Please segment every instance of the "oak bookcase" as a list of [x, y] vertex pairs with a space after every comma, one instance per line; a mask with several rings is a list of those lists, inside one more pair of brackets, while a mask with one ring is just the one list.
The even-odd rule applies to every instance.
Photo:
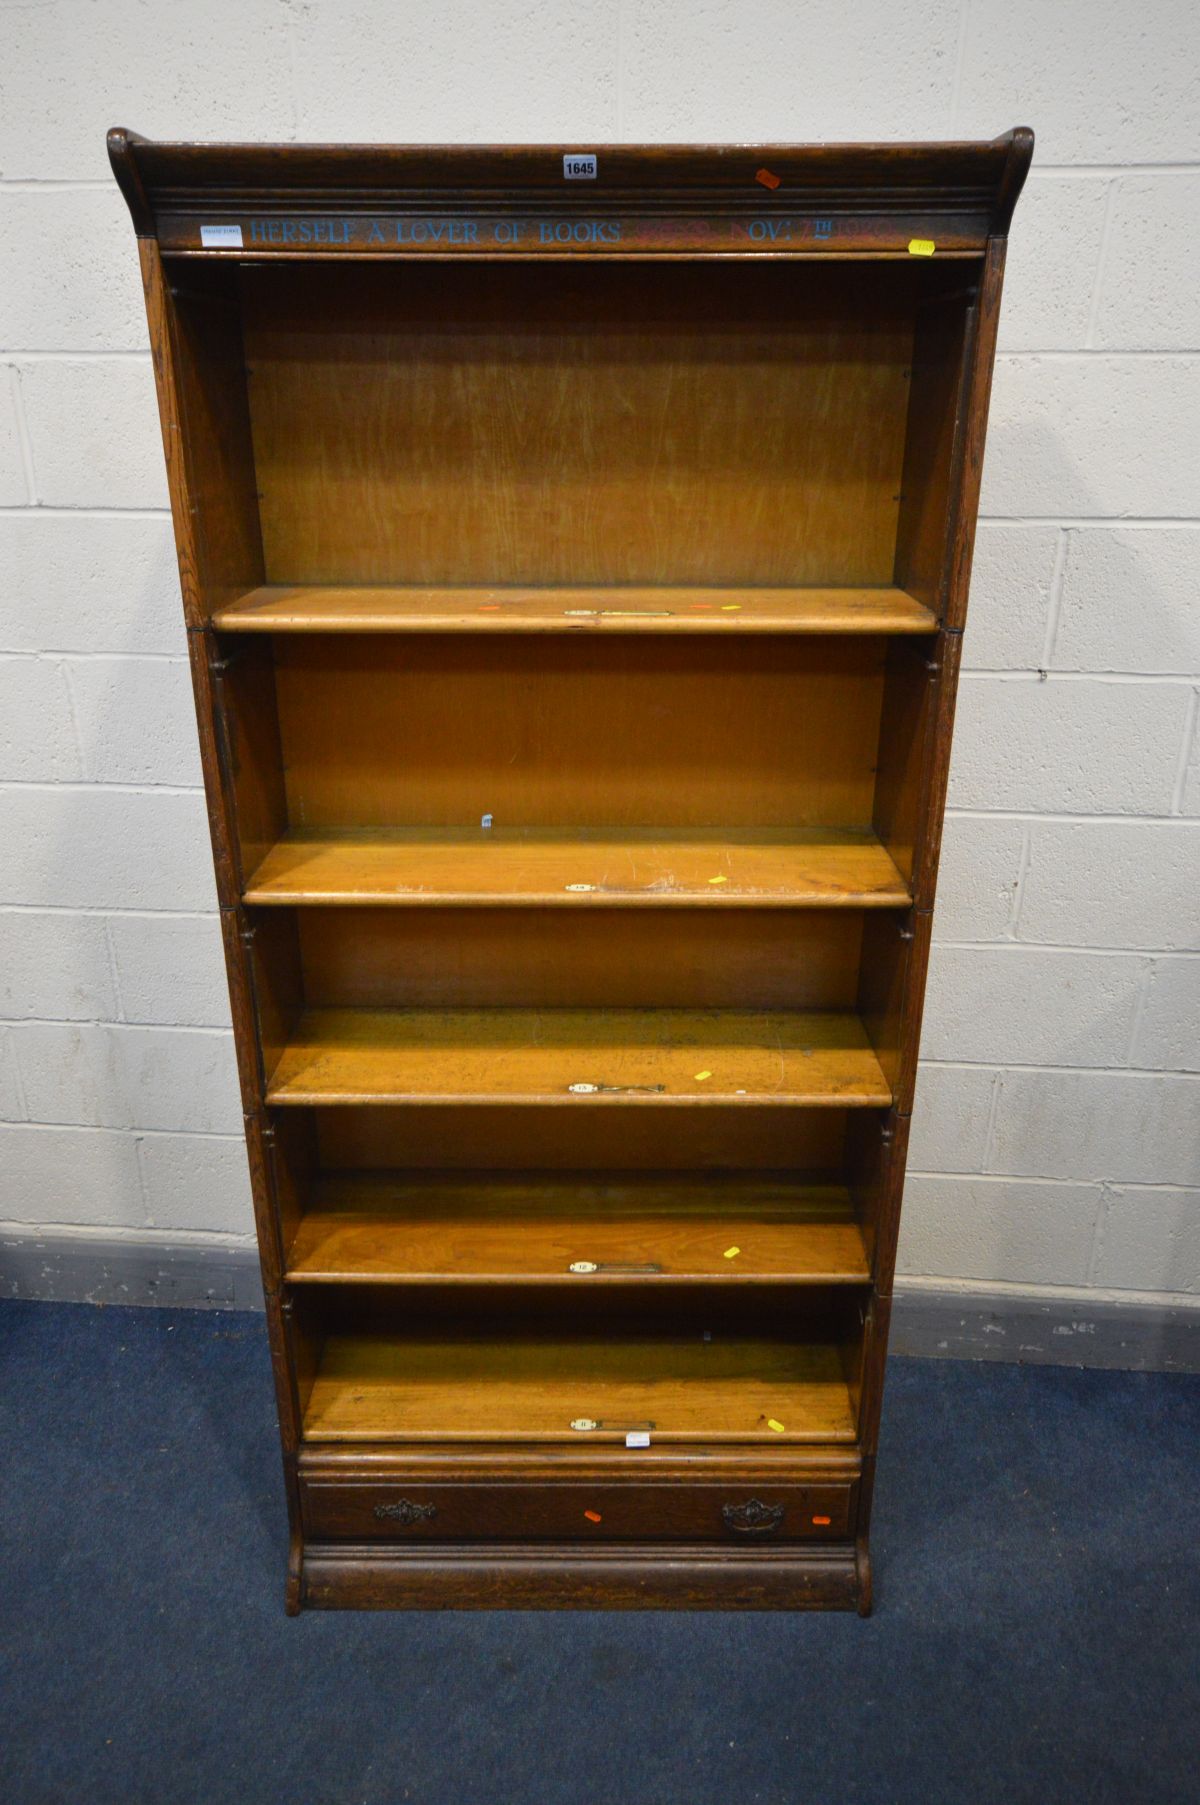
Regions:
[[277, 1393], [291, 1530], [287, 1606], [870, 1606], [868, 1529], [898, 1221], [1006, 234], [1033, 147], [1022, 128], [988, 144], [808, 147], [394, 148], [157, 144], [116, 129], [109, 151], [139, 239], [194, 681]]

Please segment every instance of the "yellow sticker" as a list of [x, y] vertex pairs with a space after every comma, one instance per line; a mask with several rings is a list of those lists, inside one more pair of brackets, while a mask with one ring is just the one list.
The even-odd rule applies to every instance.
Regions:
[[706, 881], [712, 886], [726, 884], [729, 880], [726, 875], [717, 875]]
[[741, 604], [725, 604], [721, 606], [721, 611], [741, 611]]
[[777, 1433], [785, 1433], [785, 1425], [773, 1418], [767, 1421], [768, 1428]]
[[712, 1074], [711, 1070], [705, 1069], [694, 1074], [695, 1081], [703, 1081], [711, 1078]]
[[936, 250], [935, 241], [924, 239], [914, 239], [909, 241], [908, 248], [909, 254], [916, 256], [933, 256]]
[[730, 1261], [739, 1255], [741, 1250], [737, 1245], [733, 1245], [725, 1250], [723, 1257]]

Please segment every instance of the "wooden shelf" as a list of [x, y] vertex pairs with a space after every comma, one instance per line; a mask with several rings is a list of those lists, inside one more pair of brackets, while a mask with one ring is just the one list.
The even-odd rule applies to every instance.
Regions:
[[890, 1088], [859, 1019], [849, 1013], [660, 1009], [490, 1009], [478, 1010], [316, 1009], [304, 1014], [268, 1081], [267, 1101], [277, 1105], [504, 1102], [594, 1106], [605, 1104], [885, 1106], [893, 1100]]
[[[624, 1441], [627, 1430], [649, 1427], [655, 1442], [850, 1443], [856, 1438], [854, 1414], [837, 1346], [770, 1340], [687, 1337], [609, 1338], [452, 1338], [433, 1340], [338, 1334], [324, 1342], [304, 1416], [305, 1441], [557, 1441], [575, 1446]], [[572, 1422], [587, 1419], [602, 1426], [586, 1432], [571, 1429]]]
[[909, 888], [890, 856], [871, 832], [829, 829], [748, 835], [647, 829], [606, 833], [581, 830], [446, 830], [417, 828], [289, 835], [270, 850], [248, 882], [244, 900], [257, 905], [369, 904], [373, 906], [450, 905], [690, 906], [903, 907], [911, 901]]
[[674, 633], [932, 634], [939, 626], [933, 612], [903, 590], [891, 587], [485, 587], [268, 585], [254, 589], [216, 612], [213, 623], [220, 631], [247, 633], [551, 633], [600, 631]]
[[[594, 1176], [527, 1174], [418, 1173], [368, 1176], [346, 1172], [320, 1180], [298, 1228], [287, 1262], [287, 1276], [293, 1283], [559, 1283], [571, 1286], [692, 1282], [862, 1284], [870, 1278], [864, 1241], [844, 1187], [800, 1182], [786, 1174], [723, 1175], [633, 1174], [599, 1182]], [[582, 1260], [596, 1269], [584, 1274], [570, 1269]]]

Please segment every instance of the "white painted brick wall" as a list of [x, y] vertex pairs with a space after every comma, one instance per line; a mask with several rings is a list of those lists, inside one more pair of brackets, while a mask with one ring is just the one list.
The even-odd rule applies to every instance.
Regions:
[[[1200, 671], [1200, 528], [1159, 526], [1151, 529], [1097, 527], [1071, 531], [1065, 538], [1063, 572], [1053, 656], [1054, 670], [1103, 672], [1132, 671], [1159, 674]], [[1195, 217], [1200, 220], [1200, 194]]]
[[207, 815], [200, 791], [145, 790], [72, 784], [55, 787], [44, 785], [0, 785], [0, 840], [5, 852], [0, 864], [0, 910], [6, 905], [195, 911], [216, 908], [216, 894], [207, 839]]
[[6, 651], [187, 655], [170, 518], [164, 513], [129, 514], [38, 509], [0, 511], [0, 568], [5, 572], [2, 628]]
[[1065, 554], [1065, 535], [1058, 527], [983, 520], [978, 525], [972, 580], [971, 603], [963, 647], [963, 659], [968, 670], [1027, 670], [1039, 668], [1046, 644], [1051, 600], [1061, 559]]
[[21, 1089], [31, 1121], [113, 1128], [139, 1128], [226, 1134], [239, 1131], [243, 1123], [228, 1031], [102, 1024], [22, 1022], [10, 1029]]
[[1193, 957], [1169, 957], [1152, 960], [1143, 995], [1143, 1004], [1133, 1037], [1130, 1061], [1136, 1068], [1200, 1073], [1200, 959]]
[[41, 1226], [51, 1224], [132, 1228], [144, 1225], [145, 1210], [134, 1136], [78, 1127], [63, 1128], [28, 1124], [0, 1125], [0, 1217], [10, 1222]]
[[[1195, 225], [1200, 213], [1200, 174], [1193, 170], [1166, 176], [1140, 173], [1114, 182], [1110, 223], [1110, 249], [1097, 297], [1094, 336], [1096, 346], [1119, 348], [1137, 343], [1147, 349], [1194, 350], [1200, 340], [1200, 248]], [[1159, 248], [1156, 256], [1144, 255], [1146, 243], [1154, 241]]]
[[1085, 677], [977, 676], [962, 676], [949, 798], [951, 806], [1089, 814], [1165, 814], [1169, 811], [1191, 701], [1186, 683], [1144, 683]]
[[1200, 822], [1179, 820], [1129, 821], [1042, 820], [1030, 825], [1028, 864], [1022, 881], [1017, 928], [1019, 938], [1035, 942], [1196, 952], [1200, 936]]
[[78, 1021], [93, 1022], [120, 1018], [112, 957], [104, 918], [73, 911], [9, 910], [0, 915], [0, 1011], [8, 1020]]
[[1106, 1068], [1124, 1063], [1129, 1056], [1149, 976], [1150, 960], [1138, 955], [1029, 947], [1013, 943], [1003, 947], [959, 947], [939, 945], [933, 949], [927, 997], [927, 1018], [922, 1049], [927, 1059]]
[[910, 1136], [909, 1167], [911, 1172], [942, 1173], [971, 1173], [985, 1170], [999, 1073], [990, 1066], [927, 1062], [922, 1073]]
[[1006, 938], [1013, 921], [1029, 830], [1019, 817], [949, 812], [944, 825], [934, 929], [941, 938], [957, 941], [990, 941]]
[[950, 1279], [994, 1280], [998, 1272], [1013, 1283], [1044, 1283], [1044, 1273], [1052, 1270], [1058, 1283], [1079, 1286], [1087, 1284], [1097, 1217], [1103, 1200], [1102, 1186], [978, 1176], [911, 1175], [907, 1188], [906, 1253], [910, 1265], [924, 1276]]
[[998, 1079], [987, 1170], [1030, 1176], [1192, 1186], [1200, 1185], [1200, 1136], [1196, 1132], [1200, 1100], [1200, 1078], [1129, 1071], [1074, 1071], [1039, 1068], [1005, 1070]]
[[1112, 1185], [1107, 1188], [1093, 1252], [1090, 1282], [1101, 1287], [1200, 1293], [1200, 1191], [1166, 1187]]
[[28, 433], [36, 502], [54, 507], [153, 508], [167, 505], [167, 487], [150, 358], [78, 358], [44, 356], [18, 360], [18, 391]]
[[[143, 292], [136, 258], [114, 259], [110, 248], [116, 235], [128, 225], [128, 213], [118, 189], [112, 184], [106, 187], [0, 189], [0, 344], [28, 351], [110, 352], [148, 349], [148, 333]], [[72, 261], [69, 279], [64, 279], [62, 247], [70, 245]]]
[[198, 1224], [211, 1231], [240, 1238], [252, 1216], [251, 1192], [245, 1145], [240, 1133], [236, 1138], [208, 1135], [162, 1133], [137, 1137], [148, 1227], [192, 1232]]
[[78, 743], [61, 660], [0, 656], [0, 782], [48, 782], [77, 780], [82, 774]]
[[126, 914], [109, 917], [114, 972], [124, 1020], [146, 1024], [223, 1026], [229, 1023], [229, 1009], [221, 934], [218, 921], [211, 915], [166, 915]]
[[989, 451], [983, 485], [982, 511], [1000, 517], [1035, 517], [1050, 514], [1090, 519], [1128, 516], [1193, 519], [1200, 514], [1200, 459], [1177, 454], [1190, 444], [1200, 407], [1200, 357], [1150, 352], [1139, 357], [1125, 351], [1094, 356], [1074, 352], [998, 356], [992, 399]]
[[190, 669], [185, 659], [173, 660], [122, 656], [64, 659], [63, 666], [73, 708], [84, 775], [91, 782], [116, 785], [198, 786], [202, 781]]
[[937, 1280], [1200, 1294], [1200, 284], [1200, 17], [1191, 1], [918, 0], [797, 8], [782, 0], [668, 0], [623, 6], [540, 0], [517, 14], [460, 0], [397, 9], [378, 0], [217, 0], [201, 9], [165, 0], [45, 0], [5, 8], [0, 118], [0, 1222], [242, 1240], [253, 1232], [152, 382], [132, 234], [103, 155], [110, 123], [181, 138], [560, 140], [582, 150], [606, 140], [987, 136], [1021, 121], [1038, 130], [1038, 161], [1016, 216], [1010, 259], [911, 1162], [901, 1268]]
[[3, 363], [0, 367], [0, 507], [18, 506], [31, 500], [31, 488], [21, 440], [17, 372], [11, 364]]
[[1012, 235], [1005, 277], [1005, 297], [999, 339], [1000, 352], [1074, 351], [1085, 342], [1092, 310], [1095, 276], [1104, 235], [1111, 183], [1100, 177], [1041, 176], [1033, 170], [1020, 200], [1020, 228]]
[[19, 1082], [13, 1045], [13, 1030], [6, 1026], [0, 1028], [0, 1124], [9, 1124], [23, 1121], [26, 1112]]

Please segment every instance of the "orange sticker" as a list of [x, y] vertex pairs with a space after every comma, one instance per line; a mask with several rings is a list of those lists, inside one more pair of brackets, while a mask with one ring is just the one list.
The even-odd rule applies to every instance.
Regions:
[[781, 179], [764, 167], [756, 172], [755, 179], [766, 188], [773, 191], [779, 187]]
[[829, 1526], [832, 1519], [828, 1516], [812, 1516], [812, 1524], [819, 1526]]
[[585, 1510], [583, 1514], [588, 1521], [599, 1524], [602, 1520], [601, 1514], [591, 1510]]

